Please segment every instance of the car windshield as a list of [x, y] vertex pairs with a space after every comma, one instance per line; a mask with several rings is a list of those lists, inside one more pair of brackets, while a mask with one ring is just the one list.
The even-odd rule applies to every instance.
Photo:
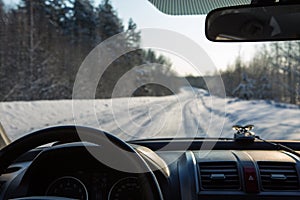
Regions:
[[111, 133], [125, 140], [164, 138], [218, 138], [233, 137], [232, 125], [254, 125], [256, 134], [265, 139], [299, 139], [300, 115], [299, 106], [300, 78], [299, 74], [300, 52], [300, 41], [252, 43], [218, 43], [208, 41], [205, 36], [205, 15], [168, 15], [161, 12], [148, 0], [42, 0], [38, 1], [16, 0], [0, 0], [0, 115], [0, 121], [9, 138], [13, 141], [31, 131], [51, 126], [73, 124], [94, 127]]

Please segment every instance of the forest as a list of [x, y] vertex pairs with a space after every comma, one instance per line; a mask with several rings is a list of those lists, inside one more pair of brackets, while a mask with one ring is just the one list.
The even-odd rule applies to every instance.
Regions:
[[[72, 98], [72, 90], [77, 72], [82, 62], [91, 50], [103, 41], [119, 33], [125, 33], [122, 44], [138, 48], [140, 44], [140, 33], [137, 29], [137, 25], [132, 19], [124, 23], [118, 16], [109, 0], [103, 0], [98, 6], [94, 6], [90, 0], [44, 0], [34, 1], [22, 0], [16, 8], [7, 9], [1, 0], [0, 1], [0, 78], [1, 82], [0, 87], [0, 101], [2, 101], [68, 99]], [[155, 73], [165, 79], [173, 78], [174, 74], [170, 70], [171, 64], [165, 57], [158, 55], [152, 50], [140, 50], [140, 49], [126, 54], [120, 57], [110, 65], [101, 78], [96, 91], [96, 98], [110, 98], [115, 84], [122, 75], [134, 67], [148, 63], [155, 63], [165, 68], [162, 70], [157, 70], [152, 66], [147, 71], [147, 77], [151, 77]], [[172, 92], [167, 88], [155, 85], [149, 85], [138, 88], [133, 94], [137, 96], [148, 95], [153, 95], [158, 96], [172, 94]], [[177, 91], [178, 87], [174, 86], [174, 91]]]
[[[141, 41], [141, 34], [138, 30], [138, 25], [131, 19], [127, 22], [122, 21], [109, 0], [103, 0], [97, 7], [89, 0], [43, 0], [35, 1], [21, 0], [20, 4], [14, 8], [6, 8], [4, 3], [0, 0], [0, 101], [19, 101], [63, 99], [71, 99], [75, 78], [81, 64], [90, 51], [103, 41], [119, 33], [125, 33], [122, 43], [129, 47], [134, 47], [138, 49], [121, 56], [110, 65], [101, 78], [96, 91], [95, 98], [110, 98], [117, 81], [127, 72], [137, 66], [154, 63], [144, 71], [138, 71], [132, 82], [146, 81], [151, 82], [155, 77], [167, 82], [168, 88], [153, 83], [138, 87], [132, 96], [161, 96], [173, 94], [179, 91], [182, 84], [182, 78], [171, 70], [172, 64], [167, 58], [150, 49], [144, 50], [139, 48]], [[236, 97], [247, 100], [254, 99], [272, 100], [294, 104], [300, 104], [300, 73], [300, 41], [266, 43], [258, 46], [256, 53], [250, 61], [244, 61], [242, 56], [238, 55], [234, 63], [230, 65], [224, 70], [220, 71], [225, 87], [227, 96]], [[202, 77], [184, 77], [190, 82], [192, 86], [206, 88]]]
[[283, 42], [279, 42], [267, 43], [257, 46], [257, 50], [251, 61], [244, 62], [240, 55], [238, 55], [234, 63], [225, 70], [221, 71], [221, 75], [226, 89], [227, 96], [232, 96], [248, 100], [249, 99], [261, 99], [294, 104], [300, 104], [300, 99], [299, 95], [300, 89], [299, 85], [300, 83], [300, 42], [294, 41], [287, 41]]

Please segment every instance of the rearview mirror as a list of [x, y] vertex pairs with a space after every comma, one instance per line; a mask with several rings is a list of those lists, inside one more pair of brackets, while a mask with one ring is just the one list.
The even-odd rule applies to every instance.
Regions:
[[300, 5], [297, 4], [293, 5], [283, 5], [261, 6], [242, 6], [222, 8], [211, 11], [207, 16], [205, 30], [207, 38], [212, 41], [265, 41], [288, 40], [300, 39]]

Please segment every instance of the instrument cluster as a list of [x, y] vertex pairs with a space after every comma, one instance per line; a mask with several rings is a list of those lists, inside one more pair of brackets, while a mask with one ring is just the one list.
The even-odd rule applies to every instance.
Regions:
[[88, 172], [80, 171], [70, 175], [68, 175], [55, 178], [49, 183], [46, 189], [45, 194], [47, 196], [52, 196], [65, 197], [75, 199], [85, 200], [92, 199], [98, 200], [105, 199], [111, 200], [124, 199], [142, 199], [142, 190], [140, 178], [135, 175], [126, 174], [128, 176], [112, 175], [107, 172], [102, 173], [94, 172]]

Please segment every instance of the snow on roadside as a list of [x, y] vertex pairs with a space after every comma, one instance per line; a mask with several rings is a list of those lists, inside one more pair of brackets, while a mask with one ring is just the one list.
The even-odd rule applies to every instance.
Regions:
[[[255, 132], [263, 138], [268, 139], [300, 139], [300, 110], [296, 106], [265, 101], [243, 101], [236, 99], [224, 99], [209, 96], [206, 91], [194, 89], [195, 90], [183, 90], [178, 96], [122, 98], [112, 100], [108, 99], [95, 100], [67, 100], [45, 101], [19, 102], [4, 102], [0, 103], [0, 120], [11, 139], [14, 140], [31, 131], [50, 126], [72, 124], [83, 125], [102, 129], [110, 132], [124, 139], [132, 139], [152, 137], [211, 137], [215, 136], [224, 137], [232, 137], [233, 133], [231, 126], [235, 124], [254, 124], [256, 127]], [[224, 120], [226, 121], [221, 134], [212, 133], [221, 127]], [[226, 107], [226, 113], [224, 113], [224, 100]], [[214, 107], [209, 103], [214, 100]], [[211, 116], [214, 116], [215, 121], [211, 121]], [[72, 105], [76, 110], [74, 115]], [[208, 129], [211, 133], [206, 133]]]

